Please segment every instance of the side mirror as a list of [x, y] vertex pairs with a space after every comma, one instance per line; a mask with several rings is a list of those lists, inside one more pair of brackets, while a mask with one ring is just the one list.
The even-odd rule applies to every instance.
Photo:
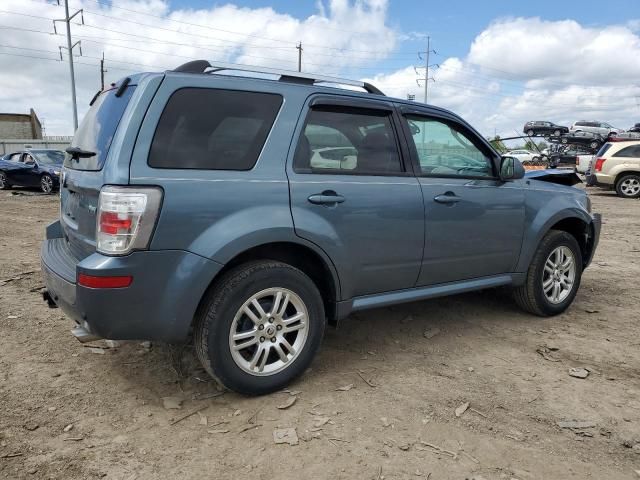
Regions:
[[500, 169], [500, 179], [503, 181], [507, 181], [520, 179], [524, 177], [525, 173], [524, 168], [518, 159], [511, 157], [506, 156], [502, 157]]

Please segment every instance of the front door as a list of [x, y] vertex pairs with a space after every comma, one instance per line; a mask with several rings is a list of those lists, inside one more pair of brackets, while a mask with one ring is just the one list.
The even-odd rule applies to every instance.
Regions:
[[392, 106], [385, 101], [345, 101], [344, 96], [335, 101], [329, 96], [312, 99], [299, 127], [294, 157], [288, 168], [292, 213], [296, 234], [314, 243], [323, 249], [333, 261], [340, 277], [342, 300], [356, 296], [415, 287], [420, 268], [424, 239], [424, 219], [421, 189], [418, 181], [405, 164], [406, 146], [401, 146], [397, 134], [399, 125]]
[[408, 114], [403, 117], [405, 134], [412, 138], [411, 146], [424, 198], [425, 210], [425, 249], [418, 285], [430, 285], [513, 272], [517, 262], [522, 242], [524, 219], [524, 190], [522, 181], [504, 182], [498, 179], [499, 158], [473, 131], [453, 118], [441, 118], [436, 116]]

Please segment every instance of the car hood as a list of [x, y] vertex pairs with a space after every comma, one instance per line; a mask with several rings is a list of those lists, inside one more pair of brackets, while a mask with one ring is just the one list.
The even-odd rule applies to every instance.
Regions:
[[583, 182], [574, 171], [561, 170], [555, 169], [546, 169], [544, 170], [533, 170], [525, 173], [525, 179], [532, 179], [568, 186], [572, 186]]

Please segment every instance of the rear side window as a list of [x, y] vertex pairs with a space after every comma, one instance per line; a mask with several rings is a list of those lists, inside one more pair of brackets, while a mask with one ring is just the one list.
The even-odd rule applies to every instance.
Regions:
[[152, 142], [148, 163], [153, 168], [218, 170], [249, 170], [255, 165], [282, 103], [282, 96], [275, 94], [214, 89], [192, 88], [185, 88], [177, 91], [171, 96], [161, 116]]
[[629, 146], [624, 148], [618, 152], [613, 155], [613, 157], [639, 158], [640, 158], [640, 145], [632, 145], [634, 146]]
[[116, 97], [116, 88], [104, 92], [99, 95], [85, 116], [72, 141], [70, 146], [97, 153], [93, 157], [73, 159], [67, 154], [64, 164], [69, 169], [96, 171], [102, 168], [118, 125], [126, 107], [136, 87], [131, 85], [123, 91], [121, 96]]

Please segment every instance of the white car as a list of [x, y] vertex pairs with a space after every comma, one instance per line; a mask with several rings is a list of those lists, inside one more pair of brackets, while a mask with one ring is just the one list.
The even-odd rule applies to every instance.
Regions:
[[522, 163], [540, 160], [540, 154], [534, 153], [527, 150], [514, 150], [506, 153], [505, 156], [513, 157], [517, 159]]
[[590, 154], [583, 154], [577, 155], [576, 166], [576, 171], [582, 174], [586, 174], [590, 169], [591, 164], [595, 156]]
[[601, 135], [606, 138], [611, 135], [612, 136], [625, 132], [625, 130], [620, 128], [615, 127], [605, 122], [595, 121], [585, 121], [581, 120], [576, 122], [572, 124], [570, 128], [570, 132], [588, 132]]

